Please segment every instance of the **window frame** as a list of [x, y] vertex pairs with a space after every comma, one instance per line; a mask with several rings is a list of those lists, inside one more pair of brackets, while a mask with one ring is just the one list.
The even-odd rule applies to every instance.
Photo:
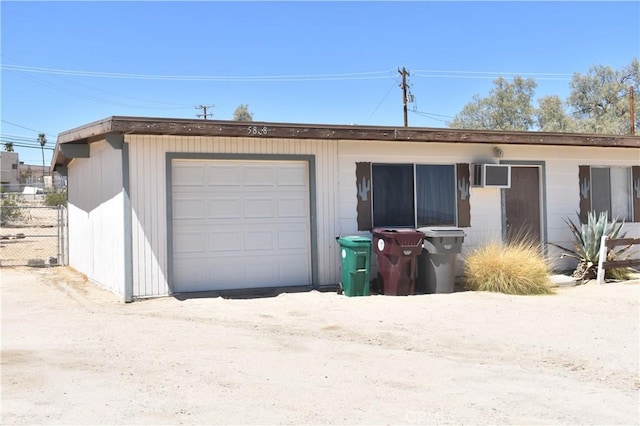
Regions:
[[[413, 224], [411, 227], [416, 228], [432, 226], [452, 226], [457, 227], [459, 223], [458, 199], [457, 184], [457, 163], [433, 163], [415, 162], [411, 163], [399, 162], [395, 163], [389, 162], [371, 162], [371, 218], [373, 228], [388, 227], [406, 228], [411, 226], [400, 226], [377, 224], [375, 220], [375, 213], [374, 209], [375, 203], [375, 197], [374, 193], [375, 189], [374, 180], [374, 166], [412, 166], [413, 188]], [[440, 225], [418, 224], [418, 193], [417, 170], [418, 166], [447, 166], [452, 169], [453, 197], [453, 215], [454, 221], [452, 224]]]
[[607, 210], [608, 214], [608, 222], [610, 222], [616, 218], [611, 210], [613, 210], [613, 196], [611, 172], [612, 169], [624, 169], [626, 177], [626, 181], [628, 190], [624, 197], [627, 199], [627, 209], [626, 216], [620, 220], [627, 222], [633, 222], [635, 211], [634, 213], [633, 194], [633, 172], [631, 166], [621, 165], [590, 165], [589, 168], [589, 207], [591, 211], [594, 211], [594, 200], [595, 198], [593, 193], [594, 183], [595, 182], [593, 170], [595, 169], [608, 170], [608, 184], [607, 188], [608, 192], [608, 201], [609, 209]]

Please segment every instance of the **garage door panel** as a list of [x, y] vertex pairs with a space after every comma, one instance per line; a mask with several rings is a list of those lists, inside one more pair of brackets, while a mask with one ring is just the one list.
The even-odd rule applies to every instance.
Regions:
[[174, 269], [174, 274], [180, 277], [182, 281], [190, 283], [190, 288], [194, 289], [190, 291], [204, 291], [196, 288], [202, 288], [209, 282], [209, 272], [208, 268], [202, 268], [200, 259], [194, 258], [192, 259], [181, 259], [180, 262], [176, 262]]
[[187, 253], [191, 254], [200, 253], [207, 253], [207, 248], [206, 235], [201, 232], [193, 231], [195, 232], [182, 232], [175, 235], [173, 241], [174, 249], [174, 253], [178, 255]]
[[280, 228], [278, 231], [278, 249], [305, 249], [308, 245], [308, 230], [305, 228], [297, 228], [288, 227], [284, 228]]
[[276, 170], [274, 166], [268, 165], [242, 165], [243, 181], [243, 186], [276, 186], [277, 180]]
[[[185, 160], [189, 165], [186, 172], [174, 173], [174, 179], [185, 179], [187, 185], [179, 181], [173, 183], [173, 288], [174, 292], [204, 291], [309, 284], [311, 279], [308, 171], [306, 162], [268, 161], [245, 162], [233, 160]], [[174, 160], [174, 169], [184, 160]]]
[[202, 186], [205, 181], [205, 170], [203, 166], [199, 164], [189, 163], [184, 163], [182, 164], [174, 165], [173, 170], [173, 177], [174, 187]]
[[247, 279], [244, 274], [244, 266], [240, 263], [238, 259], [230, 258], [232, 259], [216, 260], [212, 261], [207, 265], [209, 282], [207, 284], [207, 290], [221, 290], [235, 288], [235, 283], [239, 282], [243, 282]]
[[227, 219], [240, 218], [242, 214], [242, 201], [239, 197], [227, 198], [217, 197], [208, 201], [209, 211], [208, 217], [212, 219]]
[[296, 285], [307, 284], [300, 281], [300, 277], [304, 275], [308, 269], [308, 261], [306, 256], [296, 255], [289, 256], [281, 256], [277, 261], [279, 273], [279, 281], [283, 283], [282, 285]]
[[294, 166], [283, 166], [277, 169], [277, 184], [280, 186], [290, 186], [306, 188], [306, 169]]
[[250, 258], [246, 264], [244, 264], [246, 281], [246, 288], [254, 288], [266, 286], [274, 286], [279, 285], [278, 272], [278, 261], [272, 256], [265, 257]]
[[173, 208], [173, 216], [175, 220], [188, 219], [204, 219], [206, 216], [206, 212], [205, 201], [202, 199], [196, 199], [185, 197], [179, 197]]
[[295, 217], [302, 217], [306, 218], [309, 213], [307, 205], [306, 197], [297, 197], [293, 198], [289, 197], [280, 197], [278, 200], [278, 217], [294, 218]]
[[218, 186], [223, 187], [227, 186], [232, 187], [239, 187], [242, 183], [241, 171], [236, 166], [221, 164], [214, 165], [210, 165], [206, 168], [207, 184], [209, 186]]
[[276, 210], [275, 205], [276, 203], [273, 197], [266, 197], [255, 197], [244, 198], [244, 203], [243, 207], [244, 217], [249, 218], [270, 218], [274, 216]]
[[254, 230], [244, 230], [245, 251], [251, 252], [269, 250], [274, 250], [276, 247], [275, 243], [276, 239], [276, 231], [273, 229], [256, 229]]
[[223, 229], [219, 230], [215, 230], [208, 233], [208, 249], [212, 252], [223, 252], [242, 251], [244, 246], [243, 244], [242, 231], [240, 230], [234, 230]]

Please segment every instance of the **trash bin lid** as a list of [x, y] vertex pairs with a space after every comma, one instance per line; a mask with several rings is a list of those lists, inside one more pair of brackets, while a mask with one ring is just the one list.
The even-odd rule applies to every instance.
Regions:
[[423, 227], [417, 229], [422, 232], [427, 237], [464, 237], [465, 235], [464, 230], [456, 227]]
[[372, 234], [377, 235], [375, 234], [391, 237], [402, 234], [407, 235], [419, 235], [423, 233], [418, 230], [411, 228], [375, 228], [372, 230]]
[[341, 246], [352, 247], [357, 247], [370, 246], [372, 243], [370, 238], [361, 236], [342, 236], [335, 238]]
[[419, 230], [408, 228], [376, 228], [372, 230], [374, 237], [381, 237], [395, 241], [396, 244], [403, 247], [411, 247], [421, 245], [425, 235]]

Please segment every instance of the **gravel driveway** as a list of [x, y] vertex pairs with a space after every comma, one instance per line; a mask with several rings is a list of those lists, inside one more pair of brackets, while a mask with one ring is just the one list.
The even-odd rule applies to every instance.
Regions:
[[378, 296], [350, 298], [332, 293], [309, 292], [254, 299], [209, 298], [181, 300], [167, 297], [124, 304], [67, 267], [38, 269], [1, 268], [2, 314], [2, 424], [604, 424], [638, 424], [640, 388], [639, 365], [640, 282], [636, 281], [599, 286], [594, 284], [561, 288], [552, 296], [514, 296], [478, 292], [400, 297]]

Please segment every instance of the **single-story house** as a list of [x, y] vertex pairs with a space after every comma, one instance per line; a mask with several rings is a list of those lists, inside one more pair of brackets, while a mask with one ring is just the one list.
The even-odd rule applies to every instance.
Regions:
[[461, 227], [465, 232], [463, 254], [491, 239], [505, 240], [524, 233], [540, 241], [550, 257], [559, 257], [559, 251], [548, 242], [570, 246], [571, 236], [564, 219], [583, 217], [592, 209], [623, 218], [628, 236], [640, 237], [640, 137], [631, 136], [337, 125], [297, 124], [115, 116], [60, 133], [51, 164], [68, 178], [69, 222], [69, 265], [126, 300], [191, 292], [294, 286], [317, 288], [336, 285], [341, 276], [336, 235], [369, 235], [374, 227], [417, 227], [440, 225]]

